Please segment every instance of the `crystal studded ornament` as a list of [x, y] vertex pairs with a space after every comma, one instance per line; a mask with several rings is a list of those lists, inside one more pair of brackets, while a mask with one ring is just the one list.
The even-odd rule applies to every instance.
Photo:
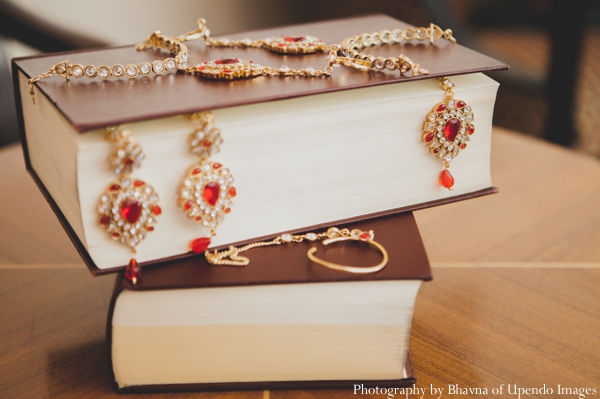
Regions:
[[325, 51], [329, 48], [321, 39], [307, 35], [300, 36], [286, 36], [272, 37], [264, 39], [264, 47], [269, 50], [274, 52], [288, 54], [307, 54], [321, 51]]
[[264, 75], [266, 68], [253, 62], [236, 58], [226, 58], [224, 59], [218, 59], [204, 62], [196, 67], [196, 73], [203, 78], [212, 79], [225, 79], [230, 80], [248, 78]]
[[[135, 254], [137, 247], [155, 227], [156, 219], [162, 212], [158, 203], [159, 198], [153, 187], [142, 180], [133, 178], [129, 176], [140, 164], [145, 157], [140, 146], [133, 140], [128, 131], [122, 131], [116, 127], [111, 127], [106, 129], [106, 140], [117, 143], [116, 148], [110, 158], [110, 164], [112, 171], [120, 177], [108, 185], [107, 189], [101, 196], [97, 209], [98, 213], [98, 221], [101, 227], [105, 229], [112, 239], [120, 242], [130, 247]], [[134, 284], [138, 281], [142, 271], [133, 257], [128, 264], [125, 276]]]
[[449, 170], [450, 164], [454, 158], [456, 158], [462, 150], [466, 149], [470, 136], [475, 132], [474, 119], [474, 115], [471, 107], [467, 105], [465, 101], [461, 100], [456, 100], [452, 89], [455, 85], [447, 78], [442, 78], [442, 86], [446, 93], [446, 98], [444, 102], [437, 104], [427, 116], [426, 120], [423, 126], [422, 140], [433, 155], [444, 162], [445, 168], [441, 173], [439, 177], [439, 184], [450, 190], [453, 190], [454, 182], [454, 178]]
[[[226, 214], [230, 213], [233, 202], [232, 200], [238, 193], [233, 185], [234, 179], [230, 171], [218, 162], [209, 161], [210, 156], [219, 152], [220, 146], [223, 141], [219, 129], [214, 126], [214, 118], [211, 112], [204, 112], [191, 115], [191, 119], [199, 122], [200, 126], [191, 133], [188, 140], [191, 152], [199, 157], [199, 162], [190, 168], [184, 178], [179, 195], [180, 206], [190, 219], [209, 230], [211, 237], [215, 235], [217, 227], [222, 223]], [[210, 244], [210, 237], [202, 237], [192, 241], [189, 248], [192, 252], [201, 253], [205, 251]]]

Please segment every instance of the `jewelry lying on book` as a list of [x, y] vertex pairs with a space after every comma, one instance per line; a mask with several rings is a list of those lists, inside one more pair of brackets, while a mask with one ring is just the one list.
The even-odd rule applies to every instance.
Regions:
[[[158, 202], [159, 198], [153, 187], [138, 179], [131, 178], [130, 175], [134, 169], [139, 168], [145, 156], [141, 148], [134, 140], [129, 131], [122, 130], [118, 127], [107, 127], [105, 140], [116, 143], [115, 149], [110, 158], [110, 166], [119, 179], [111, 183], [101, 197], [98, 205], [99, 223], [113, 239], [129, 246], [135, 254], [137, 245], [141, 243], [146, 237], [147, 233], [153, 231], [156, 218], [162, 212]], [[131, 258], [124, 275], [135, 284], [140, 277], [141, 271], [135, 258]]]
[[374, 240], [374, 231], [363, 231], [356, 229], [351, 231], [347, 229], [339, 229], [335, 227], [331, 227], [326, 232], [318, 233], [312, 232], [300, 235], [284, 234], [270, 241], [254, 242], [241, 247], [235, 247], [231, 246], [226, 250], [216, 251], [206, 251], [205, 256], [208, 262], [214, 265], [245, 266], [249, 264], [250, 260], [246, 257], [238, 255], [253, 248], [292, 243], [299, 243], [305, 240], [313, 242], [324, 239], [323, 244], [324, 245], [341, 241], [351, 240], [365, 242], [377, 248], [382, 253], [382, 261], [374, 266], [363, 267], [342, 265], [327, 261], [317, 258], [314, 254], [317, 250], [315, 246], [308, 250], [307, 255], [311, 261], [330, 269], [351, 273], [360, 274], [373, 273], [379, 271], [385, 267], [388, 261], [388, 256], [387, 252], [383, 246]]
[[[35, 105], [33, 84], [55, 74], [69, 81], [71, 77], [76, 78], [99, 78], [105, 80], [111, 78], [135, 78], [139, 75], [147, 76], [153, 73], [159, 75], [168, 72], [181, 71], [209, 79], [236, 79], [263, 76], [291, 76], [314, 77], [331, 76], [334, 67], [340, 64], [363, 70], [397, 70], [402, 74], [409, 72], [414, 76], [428, 74], [427, 70], [421, 68], [409, 58], [403, 55], [388, 58], [376, 57], [357, 51], [365, 47], [415, 40], [428, 40], [432, 43], [443, 38], [455, 43], [451, 29], [443, 30], [433, 23], [427, 27], [387, 30], [371, 33], [365, 33], [344, 39], [341, 45], [325, 45], [320, 39], [310, 36], [285, 36], [254, 40], [247, 39], [233, 40], [225, 38], [212, 39], [204, 19], [198, 19], [198, 29], [176, 37], [170, 37], [162, 34], [158, 31], [151, 34], [146, 41], [136, 46], [136, 50], [157, 49], [164, 49], [175, 55], [164, 59], [127, 65], [117, 64], [112, 66], [104, 65], [97, 66], [93, 65], [72, 64], [65, 60], [53, 66], [47, 71], [28, 80], [32, 100]], [[296, 70], [285, 66], [278, 68], [260, 65], [250, 61], [237, 58], [216, 59], [192, 66], [188, 65], [189, 53], [185, 42], [202, 38], [207, 46], [218, 47], [244, 47], [263, 48], [274, 52], [288, 54], [307, 54], [321, 51], [330, 53], [326, 58], [327, 64], [322, 70], [311, 67]]]
[[445, 169], [440, 173], [439, 182], [442, 186], [453, 191], [454, 182], [454, 178], [449, 170], [450, 162], [459, 155], [460, 151], [466, 148], [471, 135], [475, 132], [474, 119], [474, 115], [471, 107], [467, 105], [465, 101], [455, 99], [453, 90], [454, 84], [446, 77], [442, 78], [442, 87], [446, 92], [446, 98], [444, 102], [438, 103], [428, 115], [423, 126], [422, 140], [429, 149], [431, 154], [444, 161]]
[[189, 135], [190, 152], [200, 157], [198, 163], [191, 167], [185, 177], [181, 187], [179, 201], [181, 207], [191, 220], [211, 230], [211, 237], [203, 237], [195, 239], [190, 243], [189, 249], [195, 253], [203, 253], [210, 244], [212, 236], [216, 235], [216, 228], [223, 220], [226, 214], [231, 211], [232, 200], [238, 193], [233, 185], [234, 179], [229, 169], [223, 167], [220, 163], [209, 161], [210, 157], [218, 152], [223, 141], [219, 129], [214, 126], [214, 115], [210, 112], [202, 112], [189, 115], [190, 119], [198, 122], [199, 126]]
[[418, 40], [420, 41], [429, 40], [431, 44], [442, 38], [450, 41], [456, 44], [456, 40], [452, 35], [452, 29], [443, 30], [436, 25], [431, 23], [429, 27], [412, 28], [389, 30], [371, 33], [365, 33], [344, 39], [341, 44], [341, 48], [337, 55], [338, 62], [344, 65], [367, 71], [371, 69], [382, 71], [386, 69], [391, 70], [397, 70], [402, 74], [412, 71], [412, 76], [425, 75], [429, 73], [428, 70], [420, 68], [418, 64], [402, 54], [397, 57], [384, 58], [362, 53], [357, 51], [366, 47], [397, 43], [404, 41]]

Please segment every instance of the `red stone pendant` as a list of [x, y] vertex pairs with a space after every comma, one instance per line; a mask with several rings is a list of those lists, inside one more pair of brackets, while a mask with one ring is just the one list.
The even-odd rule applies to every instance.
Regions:
[[141, 180], [136, 180], [126, 177], [117, 182], [111, 184], [101, 197], [98, 205], [99, 223], [108, 233], [112, 239], [120, 241], [124, 244], [134, 248], [146, 238], [147, 232], [153, 231], [156, 218], [162, 212], [158, 202], [158, 196], [152, 187]]
[[125, 272], [125, 278], [126, 278], [134, 284], [138, 283], [137, 282], [141, 277], [142, 273], [141, 268], [138, 264], [135, 258], [132, 258], [129, 263], [126, 267]]
[[[466, 142], [470, 141], [470, 136], [475, 132], [474, 121], [474, 115], [470, 106], [463, 100], [455, 100], [451, 91], [447, 91], [447, 99], [442, 103], [437, 104], [427, 116], [423, 127], [422, 140], [433, 156], [443, 161], [446, 168], [439, 176], [439, 182], [444, 188], [452, 189], [454, 182], [454, 178], [448, 169], [451, 163], [459, 154], [463, 150], [467, 148]], [[453, 87], [453, 84], [445, 82], [448, 87]]]
[[233, 184], [234, 180], [229, 169], [216, 162], [205, 162], [201, 164], [193, 166], [188, 173], [183, 183], [180, 193], [180, 205], [189, 218], [213, 231], [223, 221], [225, 214], [229, 213], [233, 203], [232, 199], [238, 194]]

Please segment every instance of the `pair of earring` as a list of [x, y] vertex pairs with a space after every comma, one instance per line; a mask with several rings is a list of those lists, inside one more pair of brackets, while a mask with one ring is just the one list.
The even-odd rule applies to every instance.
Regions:
[[[145, 239], [148, 233], [154, 231], [157, 218], [162, 212], [158, 195], [153, 187], [142, 180], [131, 176], [132, 172], [140, 167], [145, 155], [128, 130], [122, 130], [118, 127], [108, 127], [106, 131], [106, 140], [116, 144], [110, 159], [111, 170], [120, 177], [112, 182], [101, 196], [98, 206], [99, 223], [113, 239], [129, 246], [135, 255], [137, 246]], [[218, 152], [223, 141], [219, 129], [214, 126], [214, 118], [211, 112], [195, 113], [188, 116], [197, 126], [188, 138], [190, 152], [199, 157], [198, 162], [191, 167], [185, 176], [179, 194], [179, 205], [191, 220], [210, 230], [210, 236], [197, 238], [191, 241], [189, 249], [195, 253], [202, 253], [208, 248], [218, 226], [231, 210], [232, 200], [237, 194], [231, 172], [218, 162], [210, 161], [210, 157]], [[141, 275], [141, 269], [133, 256], [125, 269], [125, 276], [135, 284]]]

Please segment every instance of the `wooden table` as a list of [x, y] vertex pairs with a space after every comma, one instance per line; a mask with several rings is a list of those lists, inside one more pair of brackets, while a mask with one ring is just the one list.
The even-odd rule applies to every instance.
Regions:
[[[449, 398], [448, 387], [488, 389], [488, 395], [463, 395], [455, 397], [509, 397], [507, 385], [518, 388], [553, 388], [554, 394], [520, 396], [524, 398], [557, 397], [557, 386], [572, 388], [594, 388], [600, 396], [600, 164], [599, 160], [501, 129], [495, 129], [492, 158], [494, 183], [501, 189], [500, 194], [417, 212], [417, 218], [434, 270], [434, 281], [423, 285], [417, 299], [411, 343], [419, 387], [427, 389], [424, 398], [434, 398], [429, 388], [444, 388], [443, 397]], [[114, 276], [92, 278], [24, 168], [20, 148], [14, 146], [0, 150], [0, 332], [0, 398], [99, 398], [118, 397], [108, 379], [104, 339], [105, 319]], [[173, 398], [210, 397], [276, 398], [297, 397], [355, 397], [352, 391], [282, 391], [138, 395], [134, 397]], [[492, 395], [491, 390], [504, 384], [502, 394]]]

